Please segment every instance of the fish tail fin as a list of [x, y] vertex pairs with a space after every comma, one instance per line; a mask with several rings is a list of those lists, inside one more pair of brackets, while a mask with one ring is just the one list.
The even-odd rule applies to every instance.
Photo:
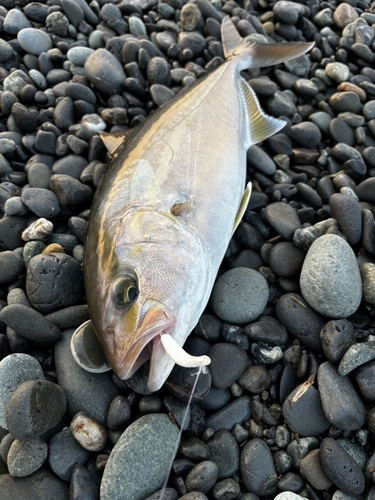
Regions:
[[286, 125], [285, 121], [270, 116], [264, 113], [260, 106], [257, 96], [245, 80], [241, 78], [240, 83], [243, 99], [248, 115], [249, 137], [250, 142], [249, 146], [262, 141], [281, 130]]
[[222, 20], [221, 32], [224, 55], [227, 60], [232, 59], [237, 56], [242, 56], [244, 63], [242, 69], [272, 66], [273, 65], [293, 59], [309, 51], [314, 46], [314, 42], [295, 42], [267, 44], [246, 41], [240, 36], [228, 15]]

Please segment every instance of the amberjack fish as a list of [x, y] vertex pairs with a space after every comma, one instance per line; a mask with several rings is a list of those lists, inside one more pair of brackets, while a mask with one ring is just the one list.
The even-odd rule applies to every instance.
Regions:
[[[311, 49], [312, 43], [261, 44], [248, 42], [241, 38], [228, 16], [222, 20], [222, 39], [225, 62], [214, 71], [182, 91], [172, 100], [157, 110], [129, 137], [106, 134], [101, 136], [113, 157], [93, 200], [85, 245], [84, 274], [87, 299], [92, 323], [79, 327], [72, 339], [72, 352], [77, 362], [83, 367], [92, 371], [104, 371], [111, 367], [121, 379], [129, 379], [145, 361], [150, 359], [148, 386], [150, 391], [158, 390], [166, 380], [175, 363], [185, 366], [207, 365], [211, 360], [206, 356], [192, 357], [181, 348], [206, 306], [220, 265], [232, 235], [246, 208], [251, 192], [251, 183], [246, 187], [246, 152], [250, 146], [267, 138], [284, 127], [285, 121], [265, 115], [255, 94], [240, 73], [249, 68], [269, 66], [295, 58]], [[99, 359], [98, 349], [102, 349], [109, 364]]]

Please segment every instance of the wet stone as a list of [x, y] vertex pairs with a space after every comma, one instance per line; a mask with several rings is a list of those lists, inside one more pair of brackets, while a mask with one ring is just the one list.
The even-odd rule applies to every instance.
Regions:
[[332, 424], [341, 429], [348, 430], [355, 430], [360, 428], [364, 423], [366, 419], [366, 410], [353, 385], [348, 376], [341, 376], [333, 365], [329, 362], [325, 362], [319, 366], [318, 373], [318, 382], [323, 409], [325, 415]]
[[321, 330], [320, 335], [324, 353], [329, 361], [336, 364], [339, 363], [345, 352], [356, 342], [355, 332], [351, 323], [347, 319], [330, 320]]
[[48, 458], [49, 464], [52, 469], [57, 476], [65, 481], [69, 481], [71, 477], [74, 467], [85, 464], [89, 456], [90, 452], [84, 449], [73, 436], [69, 428], [66, 428], [51, 437], [49, 444], [49, 454]]
[[356, 311], [360, 303], [362, 295], [362, 290], [360, 274], [353, 250], [344, 239], [336, 235], [327, 235], [320, 237], [312, 244], [306, 256], [300, 278], [300, 283], [302, 294], [311, 307], [320, 313], [332, 318], [346, 318]]
[[228, 388], [241, 376], [247, 365], [247, 355], [245, 351], [236, 345], [224, 343], [218, 343], [211, 348], [208, 354], [211, 360], [210, 369], [213, 386], [220, 389], [224, 389]]
[[304, 345], [312, 349], [320, 351], [321, 349], [320, 332], [326, 322], [323, 316], [314, 311], [299, 294], [293, 293], [288, 293], [281, 296], [276, 305], [276, 314], [279, 321]]
[[321, 444], [320, 449], [320, 456], [323, 468], [326, 474], [333, 483], [342, 491], [350, 495], [360, 495], [363, 491], [365, 487], [365, 482], [364, 477], [360, 468], [350, 455], [332, 438], [325, 438]]
[[262, 497], [272, 495], [276, 492], [276, 488], [278, 480], [276, 478], [276, 473], [271, 453], [266, 443], [260, 439], [252, 439], [244, 447], [241, 454], [241, 475], [246, 490]]
[[217, 280], [213, 289], [212, 296], [212, 301], [213, 309], [220, 319], [236, 324], [241, 324], [248, 323], [258, 317], [263, 311], [268, 299], [269, 292], [267, 283], [265, 279], [261, 274], [254, 270], [246, 268], [236, 268], [228, 271]]

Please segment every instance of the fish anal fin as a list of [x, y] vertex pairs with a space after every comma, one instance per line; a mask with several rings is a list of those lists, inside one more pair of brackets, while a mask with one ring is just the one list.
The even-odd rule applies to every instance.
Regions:
[[104, 132], [100, 132], [99, 134], [106, 148], [111, 155], [115, 153], [118, 148], [125, 142], [129, 139], [130, 136], [134, 134], [134, 129], [127, 129], [129, 130], [118, 132], [112, 133]]
[[251, 196], [252, 188], [252, 184], [250, 181], [247, 185], [240, 204], [235, 220], [233, 226], [232, 234], [234, 233], [242, 219], [248, 205]]
[[240, 83], [245, 106], [248, 112], [249, 121], [250, 137], [251, 145], [262, 141], [279, 131], [286, 125], [285, 121], [267, 115], [262, 111], [257, 98], [254, 92], [244, 79], [240, 78]]

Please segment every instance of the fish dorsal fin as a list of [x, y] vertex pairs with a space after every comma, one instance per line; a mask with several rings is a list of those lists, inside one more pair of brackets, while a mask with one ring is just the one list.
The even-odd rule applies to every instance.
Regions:
[[249, 120], [250, 137], [251, 145], [260, 142], [274, 134], [280, 130], [286, 125], [285, 121], [267, 115], [262, 111], [257, 98], [254, 92], [244, 79], [240, 78], [240, 83], [243, 97], [246, 108], [248, 112]]
[[100, 137], [108, 151], [111, 155], [114, 154], [117, 149], [134, 133], [134, 129], [129, 129], [129, 130], [118, 132], [113, 133], [103, 132], [99, 133]]
[[248, 205], [251, 196], [252, 188], [252, 184], [250, 181], [247, 185], [243, 196], [233, 225], [233, 229], [232, 234], [234, 233], [242, 219]]
[[243, 41], [242, 37], [239, 34], [237, 30], [228, 15], [222, 21], [221, 32], [223, 48], [225, 58], [228, 59], [235, 51], [238, 47], [242, 45]]

